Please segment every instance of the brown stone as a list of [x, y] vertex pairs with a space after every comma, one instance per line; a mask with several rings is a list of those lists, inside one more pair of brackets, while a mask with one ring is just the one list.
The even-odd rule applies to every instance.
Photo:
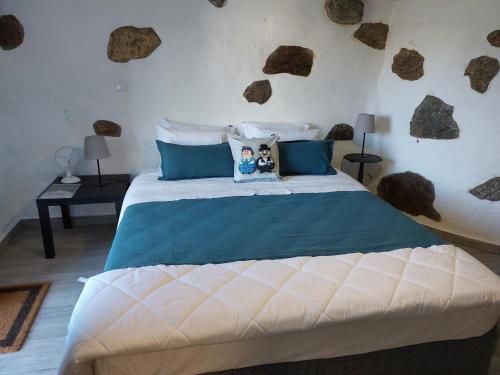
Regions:
[[381, 50], [385, 49], [389, 30], [389, 26], [387, 24], [379, 23], [363, 23], [354, 34], [354, 37], [363, 43], [375, 49]]
[[485, 93], [487, 90], [492, 79], [496, 76], [500, 69], [500, 65], [497, 59], [486, 56], [482, 56], [471, 60], [468, 66], [465, 71], [464, 75], [469, 76], [471, 88], [480, 93]]
[[275, 74], [286, 73], [301, 76], [309, 76], [313, 64], [314, 52], [310, 49], [298, 46], [280, 46], [270, 54], [262, 71], [267, 74]]
[[338, 141], [342, 141], [353, 140], [354, 136], [354, 130], [352, 126], [348, 124], [342, 123], [335, 125], [330, 131], [327, 136], [326, 139], [330, 139]]
[[24, 29], [22, 25], [17, 18], [13, 15], [4, 15], [0, 17], [0, 47], [4, 50], [11, 50], [16, 48], [23, 43], [24, 37]]
[[120, 137], [121, 135], [122, 130], [121, 126], [113, 122], [105, 120], [99, 120], [94, 123], [93, 127], [96, 134], [99, 135], [111, 137]]
[[152, 28], [137, 28], [133, 26], [124, 26], [113, 31], [110, 36], [108, 47], [108, 57], [111, 61], [123, 63], [130, 61], [132, 59], [142, 59], [148, 57], [161, 43], [160, 38]]
[[327, 14], [330, 20], [336, 23], [340, 24], [349, 25], [353, 25], [361, 22], [363, 16], [364, 10], [364, 5], [363, 1], [359, 0], [325, 0], [325, 6]]
[[398, 54], [394, 56], [392, 67], [392, 71], [396, 74], [402, 79], [412, 81], [420, 79], [424, 74], [423, 66], [424, 62], [424, 58], [421, 54], [414, 50], [409, 50], [403, 47]]
[[421, 103], [415, 110], [410, 125], [410, 135], [417, 138], [438, 139], [453, 139], [458, 138], [460, 134], [460, 130], [456, 122], [453, 117], [454, 107], [446, 103], [439, 98], [428, 94]]
[[433, 183], [422, 176], [412, 172], [403, 172], [405, 173], [392, 174], [382, 178], [377, 188], [377, 195], [396, 208], [414, 216], [423, 215], [437, 221], [442, 220], [440, 215], [433, 206], [435, 199], [435, 193]]
[[221, 8], [225, 5], [226, 0], [209, 0], [210, 3], [216, 7]]
[[255, 102], [261, 105], [267, 102], [272, 95], [272, 88], [269, 80], [263, 80], [259, 81], [255, 81], [246, 88], [243, 95], [247, 100], [249, 102]]
[[495, 177], [480, 185], [470, 190], [470, 193], [480, 199], [492, 201], [500, 201], [500, 177]]
[[492, 32], [487, 36], [487, 38], [488, 42], [493, 46], [495, 47], [499, 47], [500, 49], [500, 30], [496, 30]]

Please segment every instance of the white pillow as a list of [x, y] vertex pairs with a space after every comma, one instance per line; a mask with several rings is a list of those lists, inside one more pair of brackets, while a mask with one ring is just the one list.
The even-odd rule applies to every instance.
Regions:
[[227, 142], [227, 134], [224, 130], [210, 131], [202, 131], [201, 129], [193, 130], [189, 127], [188, 130], [181, 130], [174, 128], [165, 129], [164, 127], [158, 125], [157, 130], [158, 140], [167, 143], [190, 146], [208, 145], [219, 144]]
[[265, 138], [273, 136], [271, 135], [276, 135], [279, 137], [279, 141], [282, 142], [304, 140], [318, 140], [320, 135], [320, 129], [298, 130], [277, 130], [265, 129], [254, 127], [247, 127], [246, 132], [247, 138]]
[[246, 133], [248, 128], [258, 128], [279, 131], [285, 130], [286, 131], [304, 131], [309, 129], [309, 124], [305, 123], [271, 123], [249, 122], [243, 122], [236, 125], [239, 132], [242, 137], [250, 138]]
[[159, 126], [165, 129], [175, 129], [183, 131], [189, 131], [212, 132], [219, 132], [223, 131], [230, 134], [235, 134], [237, 129], [233, 126], [229, 125], [224, 127], [215, 127], [202, 125], [198, 125], [188, 124], [176, 122], [166, 119], [162, 119], [158, 126]]

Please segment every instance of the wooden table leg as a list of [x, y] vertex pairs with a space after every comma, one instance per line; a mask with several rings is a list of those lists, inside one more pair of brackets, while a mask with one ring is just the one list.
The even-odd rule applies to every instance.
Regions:
[[68, 205], [60, 205], [63, 223], [63, 225], [64, 229], [68, 229], [72, 228], [72, 225], [70, 213], [70, 209]]
[[55, 250], [52, 231], [49, 212], [49, 207], [42, 203], [37, 203], [37, 204], [41, 229], [45, 255], [47, 259], [55, 257]]

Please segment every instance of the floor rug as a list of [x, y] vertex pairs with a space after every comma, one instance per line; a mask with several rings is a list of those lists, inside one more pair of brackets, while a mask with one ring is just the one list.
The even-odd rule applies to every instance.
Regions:
[[36, 284], [23, 285], [4, 287], [0, 287], [0, 353], [14, 352], [20, 350], [45, 296], [51, 283], [38, 283]]

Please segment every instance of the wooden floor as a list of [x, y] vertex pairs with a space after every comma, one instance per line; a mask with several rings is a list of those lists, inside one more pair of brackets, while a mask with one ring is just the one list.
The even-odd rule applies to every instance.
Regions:
[[[54, 225], [54, 230], [57, 255], [55, 259], [47, 260], [43, 258], [40, 232], [36, 226], [28, 225], [17, 232], [7, 247], [0, 252], [0, 282], [1, 286], [41, 281], [51, 281], [52, 285], [25, 343], [21, 351], [14, 353], [0, 354], [0, 375], [55, 374], [62, 355], [67, 327], [73, 307], [83, 287], [81, 283], [77, 281], [79, 277], [89, 277], [101, 271], [114, 234], [114, 225], [110, 224], [78, 226], [70, 230], [63, 231], [59, 225]], [[462, 247], [493, 270], [500, 275], [500, 255]], [[500, 358], [494, 358], [490, 374], [500, 375]]]

